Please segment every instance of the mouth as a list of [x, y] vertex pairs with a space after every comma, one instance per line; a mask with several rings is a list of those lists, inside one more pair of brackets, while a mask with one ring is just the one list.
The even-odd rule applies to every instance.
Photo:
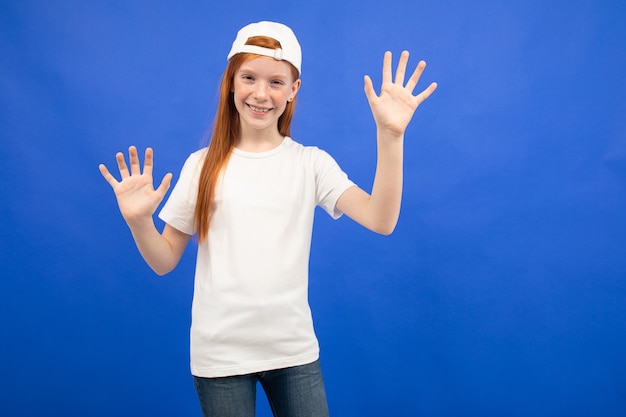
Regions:
[[269, 108], [257, 107], [250, 104], [246, 104], [253, 112], [262, 114], [267, 113], [271, 110], [273, 109], [271, 108]]

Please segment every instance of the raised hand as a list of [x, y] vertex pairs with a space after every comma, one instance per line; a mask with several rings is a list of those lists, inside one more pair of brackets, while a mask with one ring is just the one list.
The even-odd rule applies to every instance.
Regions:
[[378, 129], [395, 136], [399, 136], [403, 134], [418, 106], [434, 92], [438, 85], [434, 82], [416, 96], [412, 94], [427, 64], [421, 60], [404, 86], [407, 64], [409, 55], [408, 51], [402, 52], [394, 79], [392, 79], [392, 53], [388, 51], [384, 54], [381, 91], [379, 96], [375, 92], [371, 78], [367, 74], [364, 78], [366, 95]]
[[129, 225], [133, 222], [151, 218], [170, 186], [172, 177], [171, 173], [166, 174], [158, 188], [154, 189], [152, 176], [153, 166], [153, 152], [151, 148], [146, 148], [144, 166], [142, 172], [136, 147], [132, 146], [129, 149], [130, 171], [126, 163], [124, 155], [120, 152], [116, 154], [116, 158], [122, 181], [117, 181], [103, 163], [99, 165], [100, 172], [113, 189], [115, 193], [121, 214]]

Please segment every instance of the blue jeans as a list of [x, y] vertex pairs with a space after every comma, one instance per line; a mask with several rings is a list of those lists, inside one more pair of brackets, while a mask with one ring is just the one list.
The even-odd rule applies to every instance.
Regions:
[[323, 379], [319, 361], [305, 365], [239, 376], [212, 378], [193, 377], [204, 417], [254, 417], [256, 402], [256, 385], [259, 381], [267, 396], [271, 408], [275, 417], [328, 417], [329, 413]]

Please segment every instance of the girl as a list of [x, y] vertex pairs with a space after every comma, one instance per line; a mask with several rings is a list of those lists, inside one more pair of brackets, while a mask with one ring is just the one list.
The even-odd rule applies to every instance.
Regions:
[[160, 276], [174, 269], [192, 235], [197, 235], [198, 242], [191, 329], [191, 369], [204, 416], [254, 416], [257, 381], [262, 384], [275, 416], [328, 416], [328, 407], [318, 359], [319, 351], [308, 303], [308, 265], [314, 210], [319, 205], [335, 219], [344, 214], [377, 233], [390, 234], [395, 227], [400, 211], [404, 132], [417, 107], [436, 90], [436, 82], [416, 96], [412, 93], [426, 65], [422, 60], [405, 84], [408, 51], [403, 52], [393, 78], [390, 51], [384, 54], [381, 94], [376, 95], [369, 75], [364, 78], [365, 92], [377, 126], [378, 162], [371, 195], [356, 186], [327, 153], [315, 147], [304, 147], [290, 138], [290, 125], [301, 80], [301, 48], [291, 29], [279, 23], [261, 22], [248, 25], [239, 31], [228, 56], [228, 64], [222, 78], [217, 116], [209, 146], [190, 155], [170, 196], [158, 216], [167, 223], [160, 234], [154, 226], [153, 215], [170, 186], [172, 175], [168, 173], [155, 190], [152, 177], [153, 151], [148, 147], [142, 172], [136, 148], [129, 148], [130, 170], [122, 153], [115, 155], [122, 179], [118, 182], [102, 164], [101, 173], [114, 190], [119, 208], [145, 261]]

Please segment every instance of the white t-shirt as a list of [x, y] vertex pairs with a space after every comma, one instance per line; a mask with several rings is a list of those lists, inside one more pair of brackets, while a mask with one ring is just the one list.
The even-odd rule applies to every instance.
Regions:
[[[252, 153], [234, 149], [215, 191], [215, 209], [207, 238], [198, 248], [192, 311], [191, 340], [191, 371], [193, 375], [203, 377], [231, 376], [301, 365], [315, 361], [319, 355], [319, 347], [314, 331], [308, 300], [308, 269], [312, 229], [315, 207], [319, 205], [335, 219], [342, 215], [335, 208], [336, 201], [345, 190], [354, 185], [330, 155], [315, 147], [304, 146], [286, 137], [278, 148], [263, 153]], [[194, 216], [199, 176], [206, 152], [205, 148], [190, 155], [181, 172], [180, 177], [159, 217], [171, 226], [190, 235], [195, 233]]]

